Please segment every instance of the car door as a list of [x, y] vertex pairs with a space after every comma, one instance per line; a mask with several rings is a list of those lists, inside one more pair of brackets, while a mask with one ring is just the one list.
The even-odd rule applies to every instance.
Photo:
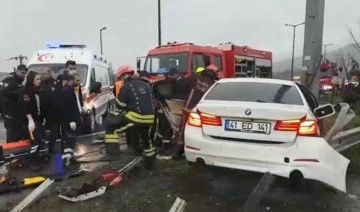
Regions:
[[[314, 95], [303, 85], [297, 83], [297, 85], [301, 91], [305, 98], [312, 112], [314, 112], [314, 109], [318, 107], [319, 105], [319, 104]], [[323, 124], [322, 120], [319, 120], [319, 125], [320, 131], [322, 131], [323, 125]]]
[[97, 117], [104, 114], [107, 108], [108, 102], [107, 96], [106, 93], [107, 87], [109, 87], [109, 79], [106, 80], [107, 73], [107, 69], [105, 68], [101, 65], [96, 65], [95, 68], [95, 78], [96, 82], [100, 82], [102, 85], [101, 93], [97, 94], [96, 95], [94, 102], [96, 106], [96, 115]]

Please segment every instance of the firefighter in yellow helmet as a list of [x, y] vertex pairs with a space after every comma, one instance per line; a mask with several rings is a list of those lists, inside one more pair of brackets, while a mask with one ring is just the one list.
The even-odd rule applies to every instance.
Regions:
[[205, 68], [207, 69], [197, 69], [196, 72], [198, 75], [196, 84], [193, 87], [188, 97], [184, 108], [178, 133], [176, 137], [176, 147], [171, 159], [177, 159], [183, 154], [184, 150], [184, 132], [187, 119], [188, 115], [191, 111], [198, 103], [209, 88], [219, 79], [218, 74], [219, 76], [219, 70], [217, 66], [213, 64], [211, 64]]

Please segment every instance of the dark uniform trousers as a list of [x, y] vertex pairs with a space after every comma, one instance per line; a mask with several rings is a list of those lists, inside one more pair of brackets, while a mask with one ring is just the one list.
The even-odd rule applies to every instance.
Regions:
[[30, 155], [31, 159], [36, 160], [38, 160], [36, 161], [41, 162], [43, 161], [38, 161], [42, 159], [40, 156], [48, 153], [48, 141], [46, 141], [45, 136], [45, 130], [40, 121], [35, 121], [35, 130], [32, 132], [27, 131], [29, 134], [31, 144]]
[[[71, 158], [73, 158], [74, 154], [74, 149], [76, 145], [76, 139], [78, 132], [78, 131], [80, 124], [79, 122], [76, 122], [76, 126], [77, 126], [75, 131], [70, 128], [70, 122], [65, 122], [61, 125], [62, 139], [62, 150], [63, 154], [62, 156], [63, 160], [67, 160], [64, 162], [69, 163]], [[70, 164], [64, 164], [68, 166]]]
[[[153, 124], [153, 115], [152, 118], [152, 122], [146, 123], [137, 123], [132, 121], [128, 118], [128, 114], [133, 112], [130, 112], [126, 114], [122, 114], [118, 112], [111, 112], [108, 121], [105, 132], [105, 143], [108, 147], [107, 152], [111, 154], [118, 152], [119, 148], [119, 134], [126, 132], [126, 141], [130, 149], [137, 155], [143, 154], [146, 157], [151, 157], [155, 156], [155, 151], [152, 140], [150, 137], [150, 130]], [[141, 139], [142, 143], [139, 143]], [[114, 145], [108, 145], [112, 143]]]

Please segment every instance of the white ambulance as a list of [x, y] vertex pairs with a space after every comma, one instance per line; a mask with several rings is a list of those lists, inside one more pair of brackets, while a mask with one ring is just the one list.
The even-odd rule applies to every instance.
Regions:
[[77, 65], [76, 68], [77, 73], [80, 75], [81, 81], [84, 104], [88, 110], [89, 116], [82, 129], [82, 133], [89, 133], [95, 131], [97, 127], [101, 125], [103, 119], [113, 108], [115, 97], [113, 93], [114, 77], [111, 64], [100, 56], [96, 55], [87, 49], [85, 45], [59, 44], [48, 44], [46, 49], [38, 50], [30, 59], [28, 65], [29, 70], [39, 72], [42, 67], [50, 67], [54, 72], [54, 80], [60, 74], [62, 74], [65, 68], [66, 61], [71, 60], [75, 61]]

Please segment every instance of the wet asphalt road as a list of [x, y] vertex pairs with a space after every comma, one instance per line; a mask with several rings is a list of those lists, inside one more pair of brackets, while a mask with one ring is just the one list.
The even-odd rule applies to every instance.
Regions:
[[[261, 176], [260, 174], [216, 168], [211, 167], [201, 171], [189, 172], [184, 175], [184, 177], [180, 177], [172, 172], [184, 172], [186, 166], [184, 161], [176, 162], [168, 162], [164, 161], [159, 172], [149, 178], [148, 174], [144, 173], [137, 177], [126, 185], [127, 195], [143, 196], [145, 191], [148, 197], [139, 201], [139, 205], [146, 204], [141, 207], [150, 209], [147, 211], [167, 211], [173, 200], [168, 200], [164, 207], [150, 210], [153, 207], [147, 206], [149, 198], [155, 205], [156, 199], [151, 200], [152, 197], [155, 198], [157, 194], [152, 191], [161, 190], [165, 192], [158, 195], [165, 195], [173, 197], [179, 195], [189, 203], [186, 211], [237, 211], [244, 203]], [[348, 189], [348, 194], [344, 194], [336, 192], [321, 184], [316, 182], [308, 182], [299, 189], [295, 190], [289, 187], [288, 181], [278, 178], [269, 191], [265, 194], [256, 211], [330, 211], [360, 211], [360, 176], [350, 174], [347, 179]], [[86, 135], [79, 138], [78, 154], [94, 151], [95, 152], [83, 160], [92, 160], [100, 157], [99, 151], [99, 146], [92, 146], [91, 143], [97, 136]], [[19, 202], [32, 191], [28, 189], [18, 193], [0, 195], [0, 211], [4, 211], [10, 205]], [[108, 197], [103, 197], [104, 204], [109, 204], [109, 209], [114, 208], [123, 207], [124, 211], [145, 211], [139, 208], [136, 210], [129, 209], [127, 205], [121, 206], [121, 203], [115, 201], [117, 198]], [[0, 136], [3, 140], [6, 134], [1, 121], [0, 124]], [[28, 171], [17, 172], [17, 176], [30, 176]], [[95, 203], [90, 201], [82, 204], [88, 205], [87, 210], [91, 209]], [[75, 204], [68, 204], [68, 212]], [[123, 194], [116, 193], [116, 197]], [[115, 204], [111, 206], [111, 201]], [[30, 172], [33, 177], [35, 174]]]

